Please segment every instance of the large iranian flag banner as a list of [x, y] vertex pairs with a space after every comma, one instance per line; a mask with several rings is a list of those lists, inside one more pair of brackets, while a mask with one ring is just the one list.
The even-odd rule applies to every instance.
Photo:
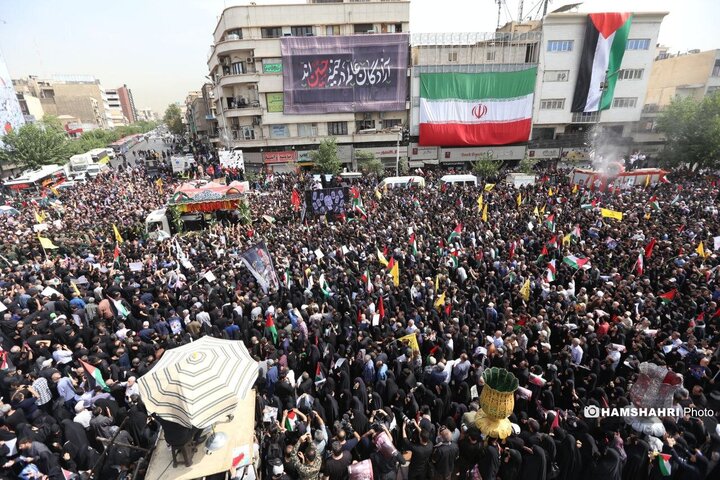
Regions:
[[423, 146], [469, 146], [502, 145], [528, 141], [531, 129], [534, 91], [537, 72], [537, 67], [517, 71], [484, 73], [429, 73], [420, 75], [420, 119], [419, 144]]

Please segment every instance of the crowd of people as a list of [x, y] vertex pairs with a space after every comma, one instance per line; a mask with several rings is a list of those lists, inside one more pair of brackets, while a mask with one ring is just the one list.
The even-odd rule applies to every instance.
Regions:
[[[0, 461], [2, 478], [65, 478], [74, 474], [104, 479], [129, 478], [148, 467], [143, 449], [153, 448], [160, 427], [139, 396], [137, 382], [167, 350], [206, 335], [243, 341], [260, 366], [256, 407], [257, 471], [241, 470], [234, 475], [280, 480], [355, 479], [465, 480], [562, 479], [640, 480], [653, 478], [720, 479], [720, 439], [715, 412], [720, 411], [720, 286], [713, 238], [720, 234], [715, 180], [680, 172], [671, 176], [672, 183], [602, 191], [571, 185], [563, 172], [542, 172], [536, 184], [517, 189], [502, 183], [475, 186], [437, 185], [438, 172], [425, 172], [427, 188], [379, 189], [373, 175], [354, 182], [349, 197], [358, 197], [345, 215], [317, 218], [292, 205], [291, 192], [314, 188], [310, 175], [276, 174], [253, 182], [254, 193], [248, 195], [252, 224], [214, 223], [206, 230], [178, 236], [177, 242], [190, 264], [180, 261], [174, 241], [149, 239], [143, 228], [146, 215], [164, 204], [178, 182], [166, 177], [161, 186], [139, 168], [112, 172], [63, 192], [57, 201], [26, 202], [19, 216], [1, 216], [0, 275], [2, 366], [0, 372]], [[664, 366], [683, 377], [671, 398], [678, 415], [660, 418], [664, 432], [657, 436], [634, 429], [626, 419], [587, 417], [585, 407], [626, 407], [642, 361]], [[478, 410], [484, 369], [505, 367], [518, 378], [512, 435], [502, 440], [483, 435], [469, 419]], [[237, 255], [264, 240], [281, 284], [265, 292]], [[40, 233], [58, 248], [44, 250], [38, 239], [38, 219], [48, 227]], [[98, 369], [108, 388], [89, 377], [88, 366]], [[601, 208], [624, 212], [621, 220], [601, 216]], [[398, 339], [414, 335], [418, 346]]]

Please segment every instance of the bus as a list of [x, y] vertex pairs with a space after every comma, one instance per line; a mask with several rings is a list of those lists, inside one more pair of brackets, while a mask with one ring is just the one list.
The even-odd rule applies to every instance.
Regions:
[[110, 148], [118, 155], [125, 154], [143, 138], [143, 134], [137, 134], [124, 137], [107, 146]]
[[110, 162], [110, 160], [115, 158], [115, 151], [111, 148], [98, 148], [85, 152], [91, 156], [93, 163], [100, 164], [106, 164]]
[[3, 184], [5, 191], [13, 195], [29, 194], [32, 195], [39, 194], [44, 188], [53, 188], [63, 183], [66, 179], [66, 172], [64, 166], [54, 165], [46, 165], [37, 170], [24, 172], [21, 176], [15, 179], [6, 181]]

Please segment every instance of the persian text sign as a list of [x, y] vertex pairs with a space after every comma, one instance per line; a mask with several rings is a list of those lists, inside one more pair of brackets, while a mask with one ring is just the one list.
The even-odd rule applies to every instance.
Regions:
[[279, 152], [263, 152], [263, 161], [265, 164], [286, 163], [291, 163], [296, 161], [296, 151], [283, 151]]
[[315, 37], [281, 37], [281, 48], [283, 63], [284, 114], [380, 111], [404, 111], [407, 87], [408, 45], [409, 36], [405, 34], [388, 34], [384, 35], [370, 35]]

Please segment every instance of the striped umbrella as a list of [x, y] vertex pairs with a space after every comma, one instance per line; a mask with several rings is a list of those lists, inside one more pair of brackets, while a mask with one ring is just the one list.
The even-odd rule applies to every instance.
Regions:
[[252, 359], [244, 344], [240, 341], [224, 340], [206, 336], [194, 342], [166, 351], [156, 365], [138, 380], [140, 395], [149, 412], [154, 413], [162, 418], [189, 427], [206, 428], [234, 411], [238, 402], [253, 386], [258, 374], [258, 363]]

